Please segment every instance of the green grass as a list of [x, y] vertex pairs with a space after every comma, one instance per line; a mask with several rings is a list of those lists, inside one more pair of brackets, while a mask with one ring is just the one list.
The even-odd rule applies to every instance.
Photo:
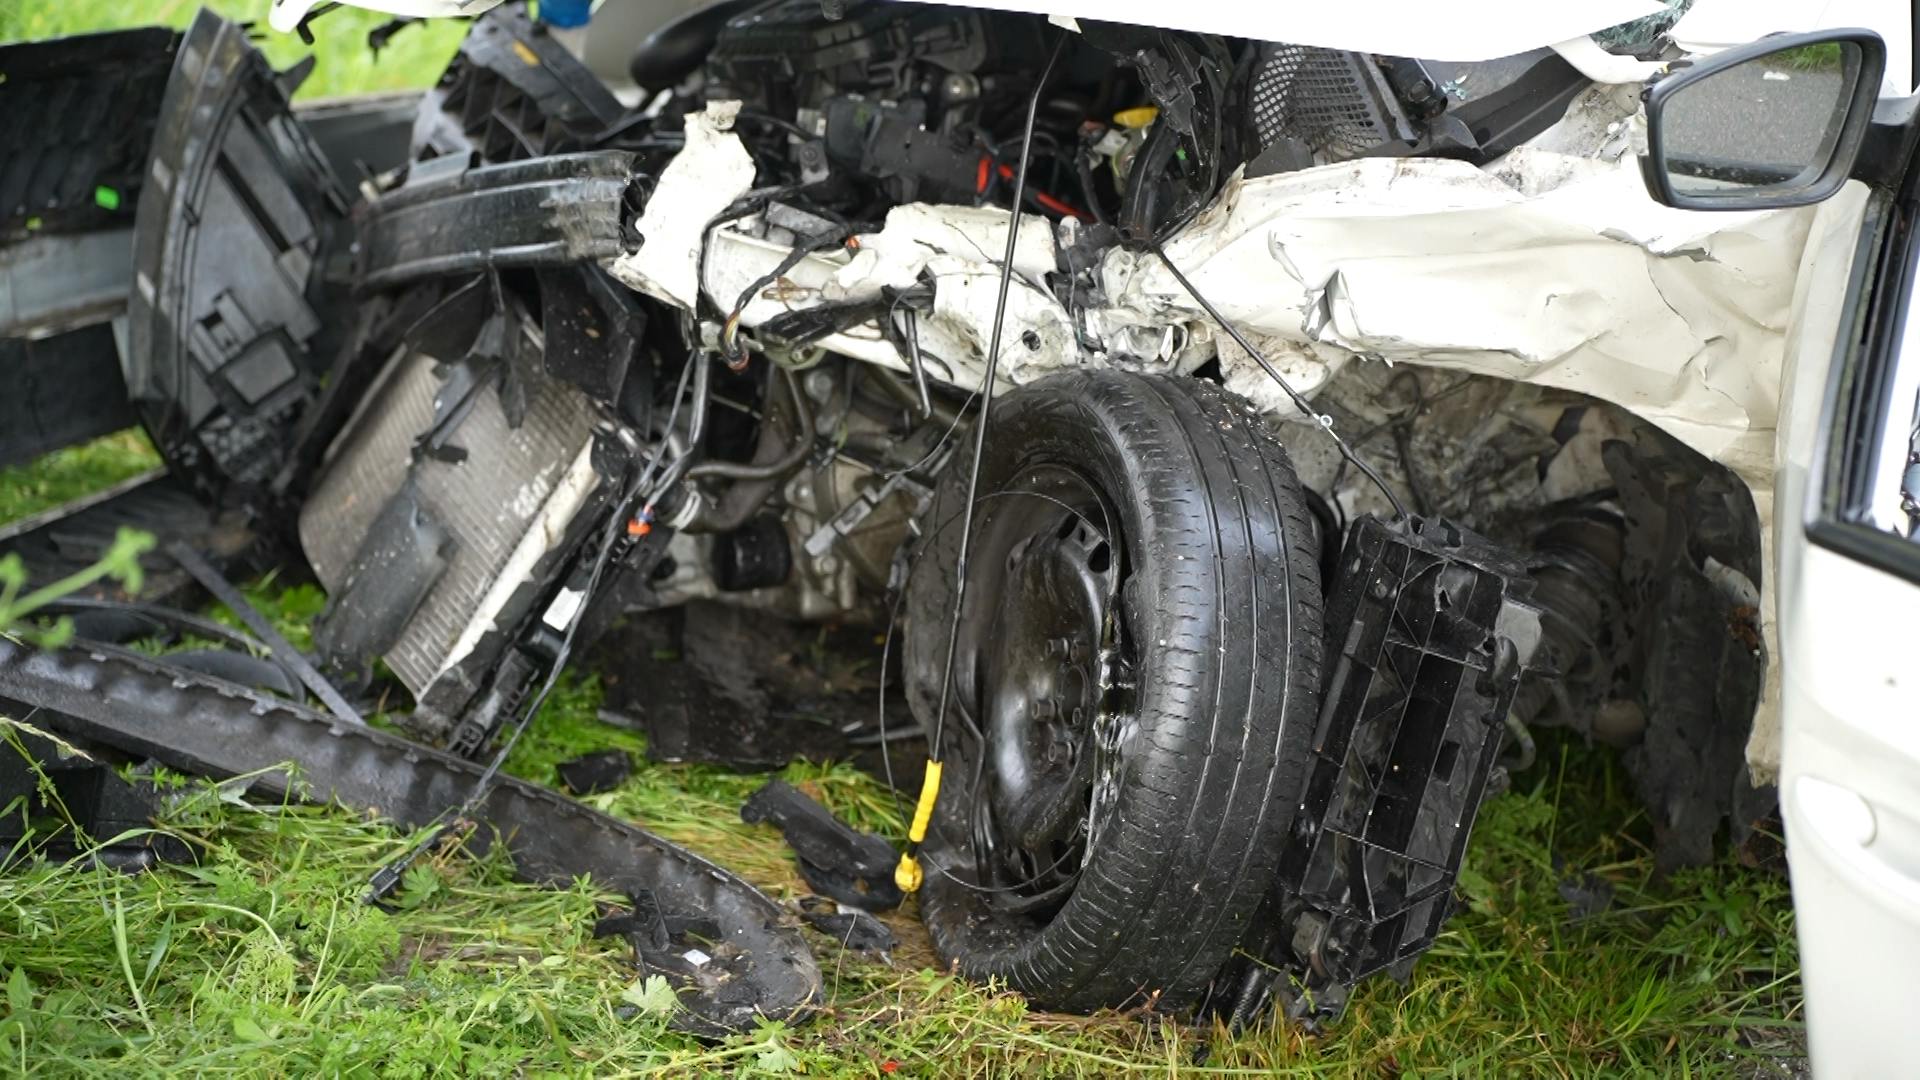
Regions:
[[57, 450], [30, 463], [0, 469], [0, 525], [49, 509], [71, 500], [111, 486], [161, 465], [160, 458], [145, 434], [136, 428], [101, 437], [91, 442]]
[[[1801, 1053], [1797, 960], [1786, 880], [1729, 862], [1659, 880], [1652, 871], [1650, 830], [1612, 755], [1545, 737], [1540, 763], [1484, 810], [1460, 889], [1463, 908], [1405, 987], [1381, 978], [1362, 987], [1340, 1025], [1316, 1037], [1273, 1021], [1240, 1035], [1136, 1013], [1078, 1017], [1032, 1012], [1019, 997], [940, 972], [911, 907], [888, 917], [904, 943], [892, 966], [864, 961], [815, 936], [830, 999], [815, 1022], [707, 1045], [667, 1031], [657, 1017], [622, 1013], [635, 976], [621, 947], [589, 938], [601, 895], [589, 882], [560, 893], [517, 884], [500, 862], [447, 851], [410, 875], [391, 914], [357, 905], [366, 877], [405, 845], [397, 831], [339, 808], [257, 804], [228, 787], [187, 779], [164, 827], [203, 845], [201, 863], [128, 878], [75, 865], [15, 864], [0, 871], [0, 1072], [27, 1075], [620, 1075], [804, 1071], [808, 1075], [879, 1076], [891, 1060], [903, 1075], [1110, 1075], [1133, 1072], [1335, 1075], [1768, 1075], [1771, 1057]], [[687, 845], [784, 899], [805, 890], [776, 832], [739, 822], [737, 806], [764, 779], [695, 766], [642, 765], [622, 787], [587, 801]], [[455, 25], [405, 31], [376, 65], [364, 59], [359, 39], [379, 17], [344, 10], [315, 23], [325, 60], [303, 94], [429, 84], [459, 36]], [[31, 513], [151, 466], [152, 450], [126, 433], [0, 473], [0, 521]], [[604, 746], [643, 750], [641, 738], [593, 719], [600, 692], [592, 675], [570, 674], [509, 762], [514, 774], [550, 784], [557, 761]], [[190, 18], [186, 0], [0, 0], [0, 40]], [[846, 766], [794, 765], [783, 774], [861, 826], [900, 835], [893, 799], [876, 781]], [[323, 600], [316, 589], [263, 580], [248, 590], [298, 645]], [[1612, 908], [1576, 922], [1557, 892], [1563, 878], [1596, 873], [1616, 889]], [[266, 0], [215, 4], [230, 15], [261, 17]], [[282, 66], [306, 50], [278, 37], [268, 50]]]
[[[296, 96], [310, 98], [383, 90], [422, 88], [432, 85], [464, 37], [465, 23], [457, 20], [435, 21], [412, 26], [395, 35], [376, 59], [365, 47], [366, 32], [388, 21], [388, 15], [344, 7], [311, 22], [316, 44], [308, 48], [296, 36], [277, 34], [265, 25], [270, 0], [206, 0], [205, 6], [232, 20], [257, 22], [264, 54], [281, 70], [315, 52], [324, 59]], [[0, 42], [41, 39], [80, 33], [152, 25], [184, 28], [203, 5], [199, 0], [0, 0]]]
[[[937, 969], [909, 909], [888, 917], [905, 942], [892, 967], [863, 960], [814, 935], [830, 998], [812, 1024], [767, 1029], [713, 1046], [620, 1012], [635, 975], [622, 949], [588, 936], [602, 895], [587, 882], [561, 893], [516, 884], [500, 862], [448, 851], [410, 876], [391, 915], [355, 903], [368, 874], [405, 844], [395, 831], [339, 809], [251, 804], [227, 788], [192, 780], [166, 827], [204, 847], [202, 864], [130, 878], [69, 866], [28, 865], [0, 875], [0, 977], [12, 1002], [0, 1028], [0, 1056], [28, 1075], [143, 1074], [172, 1070], [276, 1076], [372, 1068], [391, 1075], [717, 1073], [764, 1062], [820, 1075], [875, 1075], [891, 1059], [909, 1075], [1108, 1075], [1124, 1071], [1209, 1073], [1277, 1069], [1303, 1075], [1761, 1075], [1769, 1052], [1791, 1052], [1797, 1041], [1796, 965], [1785, 881], [1728, 864], [1654, 881], [1642, 823], [1609, 756], [1564, 744], [1513, 793], [1487, 805], [1460, 893], [1466, 905], [1405, 988], [1381, 978], [1366, 985], [1334, 1031], [1316, 1038], [1272, 1021], [1239, 1036], [1136, 1013], [1075, 1017], [1034, 1013], [1016, 996], [952, 979]], [[763, 780], [702, 767], [643, 765], [622, 788], [587, 800], [732, 867], [779, 898], [804, 891], [775, 832], [738, 822], [737, 804]], [[588, 748], [643, 749], [639, 737], [592, 720], [599, 695], [593, 678], [570, 677], [510, 762], [513, 773], [550, 783], [553, 764]], [[899, 833], [892, 801], [875, 781], [844, 766], [793, 765], [783, 774], [861, 825]], [[1599, 873], [1618, 890], [1613, 908], [1575, 923], [1556, 889], [1571, 870]]]

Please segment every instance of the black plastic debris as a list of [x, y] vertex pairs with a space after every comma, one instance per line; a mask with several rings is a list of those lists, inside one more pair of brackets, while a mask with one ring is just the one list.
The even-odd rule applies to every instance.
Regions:
[[574, 795], [588, 795], [600, 793], [618, 787], [632, 772], [633, 764], [630, 755], [624, 750], [613, 749], [586, 754], [558, 765], [557, 772], [564, 786]]
[[124, 375], [130, 396], [169, 466], [211, 502], [246, 501], [271, 480], [290, 450], [295, 416], [313, 399], [342, 318], [340, 294], [325, 287], [330, 262], [347, 248], [349, 195], [288, 103], [285, 85], [249, 41], [244, 27], [202, 10], [179, 47], [151, 145], [149, 175], [167, 180], [141, 189], [133, 249], [137, 286], [129, 297]]
[[269, 649], [278, 662], [283, 664], [338, 718], [351, 724], [364, 724], [364, 720], [339, 692], [229, 581], [188, 543], [177, 542], [168, 546], [168, 554], [190, 575], [220, 601]]
[[43, 857], [62, 861], [90, 854], [101, 864], [128, 873], [141, 872], [160, 862], [190, 862], [193, 852], [177, 837], [151, 831], [159, 804], [152, 787], [131, 785], [106, 764], [81, 755], [65, 753], [51, 740], [22, 732], [19, 747], [0, 745], [0, 830], [0, 849], [11, 864], [24, 846]]
[[[794, 760], [854, 761], [876, 775], [883, 773], [874, 705], [878, 682], [871, 664], [871, 632], [841, 626], [827, 630], [758, 611], [697, 600], [680, 607], [629, 614], [596, 644], [597, 666], [607, 671], [605, 705], [647, 736], [646, 755], [652, 761], [708, 763], [741, 772], [778, 770]], [[899, 743], [918, 734], [896, 681], [886, 705], [895, 781], [902, 789], [917, 789], [919, 764], [925, 755]]]
[[748, 823], [770, 822], [780, 828], [787, 843], [793, 848], [803, 880], [820, 895], [866, 911], [884, 911], [897, 907], [904, 897], [892, 878], [899, 855], [891, 843], [877, 835], [855, 831], [811, 798], [783, 781], [771, 780], [742, 805], [741, 818]]
[[1539, 638], [1539, 615], [1517, 599], [1526, 569], [1500, 548], [1443, 521], [1417, 519], [1399, 527], [1368, 516], [1352, 525], [1328, 602], [1330, 667], [1301, 809], [1294, 820], [1272, 891], [1256, 914], [1246, 954], [1266, 961], [1235, 960], [1217, 978], [1209, 1007], [1243, 1023], [1275, 997], [1290, 1017], [1314, 1020], [1337, 1016], [1355, 983], [1385, 969], [1404, 976], [1441, 931], [1472, 825], [1498, 758], [1508, 707]]
[[334, 671], [358, 673], [398, 641], [408, 621], [415, 615], [428, 594], [446, 573], [457, 545], [448, 529], [420, 499], [416, 485], [406, 480], [389, 499], [374, 520], [345, 571], [344, 583], [331, 591], [325, 611], [313, 627], [313, 642], [325, 666]]
[[621, 119], [623, 108], [604, 84], [556, 38], [536, 25], [522, 4], [505, 4], [476, 19], [451, 64], [425, 96], [413, 132], [414, 158], [478, 155], [484, 161], [499, 162], [584, 150]]
[[1612, 905], [1615, 895], [1615, 889], [1611, 882], [1595, 873], [1589, 871], [1564, 877], [1556, 884], [1557, 892], [1568, 905], [1571, 918], [1575, 921], [1591, 918], [1608, 910]]
[[630, 892], [631, 911], [601, 917], [594, 926], [593, 937], [624, 936], [633, 948], [637, 971], [641, 976], [660, 975], [675, 989], [682, 1011], [675, 1018], [684, 1027], [704, 1009], [756, 1009], [762, 1004], [761, 988], [752, 977], [751, 959], [729, 942], [718, 921], [706, 915], [685, 913], [666, 907], [652, 890], [638, 889]]
[[[178, 769], [221, 778], [253, 774], [257, 788], [364, 808], [406, 827], [434, 824], [469, 797], [486, 772], [482, 766], [382, 732], [111, 646], [87, 644], [56, 650], [34, 650], [0, 636], [0, 709], [18, 717], [31, 713], [46, 730], [151, 758]], [[613, 819], [545, 788], [497, 774], [473, 814], [479, 826], [464, 843], [477, 854], [503, 845], [522, 880], [564, 888], [583, 875], [628, 895], [651, 891], [668, 917], [677, 912], [712, 920], [717, 937], [690, 942], [678, 955], [683, 962], [673, 1027], [706, 1037], [749, 1030], [764, 1017], [797, 1023], [809, 1016], [822, 991], [819, 968], [787, 910], [733, 874], [628, 822]], [[287, 761], [299, 768], [299, 783], [277, 769]], [[699, 937], [709, 926], [688, 922], [681, 932]]]
[[801, 897], [795, 902], [803, 920], [813, 929], [834, 939], [844, 948], [871, 955], [888, 956], [898, 947], [898, 939], [890, 927], [868, 912], [820, 897]]
[[638, 961], [643, 970], [683, 967], [687, 962], [685, 956], [672, 952], [677, 941], [685, 949], [690, 938], [709, 943], [723, 936], [718, 924], [712, 917], [665, 912], [653, 891], [641, 889], [630, 896], [631, 910], [602, 917], [594, 926], [593, 937], [597, 939], [617, 935], [626, 937], [634, 947]]
[[9, 117], [0, 142], [0, 239], [9, 242], [50, 233], [70, 233], [130, 223], [148, 172], [147, 165], [159, 98], [166, 86], [180, 34], [152, 27], [8, 45], [0, 49], [0, 116]]

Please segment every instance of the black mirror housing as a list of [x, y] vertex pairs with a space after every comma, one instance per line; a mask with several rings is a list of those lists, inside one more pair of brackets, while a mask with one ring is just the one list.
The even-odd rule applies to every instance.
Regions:
[[[1776, 35], [1718, 53], [1653, 80], [1643, 93], [1649, 147], [1639, 160], [1646, 185], [1654, 200], [1675, 208], [1701, 210], [1754, 210], [1808, 205], [1829, 198], [1851, 175], [1871, 120], [1885, 68], [1886, 50], [1881, 37], [1867, 29], [1833, 29]], [[1820, 98], [1775, 104], [1742, 99], [1742, 81], [1761, 69], [1754, 62], [1777, 57], [1807, 82], [1836, 81], [1812, 93], [1831, 92], [1832, 110], [1824, 120], [1819, 116]], [[1702, 153], [1703, 145], [1717, 151], [1730, 139], [1745, 139], [1754, 150], [1749, 156]], [[1772, 152], [1789, 154], [1787, 162], [1766, 162], [1762, 144], [1772, 141]], [[1793, 147], [1789, 123], [1817, 142]], [[1795, 73], [1766, 71], [1758, 77], [1789, 84]], [[1721, 102], [1704, 85], [1714, 80]], [[1743, 107], [1757, 115], [1740, 116]]]

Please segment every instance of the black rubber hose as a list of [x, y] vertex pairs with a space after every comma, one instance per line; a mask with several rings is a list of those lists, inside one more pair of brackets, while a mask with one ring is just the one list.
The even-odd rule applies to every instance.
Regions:
[[1076, 172], [1084, 201], [1097, 224], [1107, 225], [1111, 223], [1101, 201], [1093, 173], [1092, 158], [1091, 152], [1083, 146], [1075, 156]]
[[738, 481], [727, 489], [716, 506], [711, 509], [703, 506], [698, 517], [683, 530], [687, 532], [726, 533], [742, 527], [754, 516], [780, 486], [779, 480]]
[[815, 436], [813, 417], [797, 377], [792, 371], [782, 369], [788, 394], [795, 412], [797, 431], [792, 445], [781, 457], [764, 464], [723, 461], [708, 461], [692, 466], [685, 474], [686, 479], [716, 477], [739, 480], [758, 480], [781, 479], [791, 474], [805, 461], [812, 448]]

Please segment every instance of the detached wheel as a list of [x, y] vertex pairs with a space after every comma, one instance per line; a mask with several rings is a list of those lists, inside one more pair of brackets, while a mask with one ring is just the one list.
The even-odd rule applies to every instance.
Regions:
[[[1191, 1004], [1239, 941], [1271, 877], [1303, 788], [1321, 664], [1321, 599], [1313, 526], [1289, 458], [1245, 403], [1206, 382], [1103, 371], [1062, 374], [1009, 393], [997, 401], [982, 465], [973, 549], [946, 730], [944, 783], [927, 846], [921, 908], [937, 952], [971, 978], [997, 978], [1047, 1008], [1082, 1011], [1154, 1001], [1171, 1009]], [[964, 451], [939, 487], [908, 589], [905, 658], [909, 698], [923, 725], [932, 728], [955, 593], [954, 570], [966, 484]]]

